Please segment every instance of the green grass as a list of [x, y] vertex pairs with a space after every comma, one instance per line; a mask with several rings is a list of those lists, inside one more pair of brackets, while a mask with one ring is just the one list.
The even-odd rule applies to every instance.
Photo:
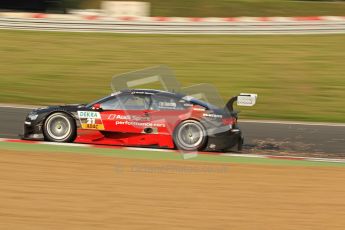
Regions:
[[0, 30], [0, 103], [45, 104], [88, 102], [110, 93], [110, 80], [113, 75], [164, 63], [174, 69], [178, 80], [185, 86], [201, 83], [212, 83], [217, 87], [224, 100], [241, 92], [251, 92], [260, 94], [256, 107], [243, 108], [241, 116], [245, 118], [345, 122], [345, 64], [345, 35], [253, 36], [199, 35], [137, 35], [82, 33], [68, 33], [13, 31]]
[[195, 162], [224, 163], [249, 164], [273, 165], [296, 166], [339, 166], [344, 167], [345, 163], [312, 162], [310, 161], [285, 160], [277, 159], [253, 158], [230, 156], [224, 156], [207, 154], [200, 154], [195, 157], [188, 159], [183, 159], [182, 153], [172, 152], [162, 152], [143, 150], [108, 149], [104, 148], [93, 148], [73, 146], [65, 146], [47, 145], [39, 144], [17, 143], [0, 142], [0, 155], [2, 150], [9, 150], [27, 152], [36, 152], [57, 153], [62, 154], [66, 153], [83, 154], [90, 154], [104, 156], [110, 156], [131, 159], [165, 160], [183, 160]]
[[[278, 0], [171, 0], [167, 1], [157, 0], [147, 0], [144, 2], [151, 2], [151, 14], [154, 16], [161, 16], [202, 17], [220, 17], [243, 16], [297, 16], [320, 15], [345, 15], [345, 2], [319, 1], [300, 1]], [[83, 0], [81, 6], [85, 8], [99, 8], [101, 0]]]

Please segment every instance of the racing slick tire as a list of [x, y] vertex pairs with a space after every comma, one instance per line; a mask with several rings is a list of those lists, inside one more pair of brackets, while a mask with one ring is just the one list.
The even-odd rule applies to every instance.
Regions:
[[187, 120], [182, 122], [175, 128], [173, 138], [177, 149], [188, 151], [193, 151], [202, 150], [205, 146], [207, 142], [207, 134], [206, 130], [203, 125], [199, 122], [195, 120]]
[[48, 116], [44, 123], [43, 128], [43, 132], [45, 139], [45, 140], [55, 142], [72, 142], [75, 140], [76, 136], [76, 125], [74, 119], [69, 115], [63, 112], [57, 112]]

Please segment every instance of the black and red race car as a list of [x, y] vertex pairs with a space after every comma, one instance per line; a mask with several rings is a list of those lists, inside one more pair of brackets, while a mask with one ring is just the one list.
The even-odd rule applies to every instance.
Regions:
[[237, 122], [237, 112], [232, 108], [236, 100], [238, 105], [249, 106], [255, 105], [257, 94], [244, 94], [231, 98], [223, 109], [192, 97], [181, 94], [158, 90], [138, 89], [127, 89], [112, 94], [89, 104], [54, 106], [32, 110], [28, 115], [25, 121], [23, 139], [43, 140], [55, 142], [70, 142], [130, 146], [157, 146], [163, 148], [175, 148], [186, 151], [225, 151], [232, 148], [242, 150], [243, 137]]

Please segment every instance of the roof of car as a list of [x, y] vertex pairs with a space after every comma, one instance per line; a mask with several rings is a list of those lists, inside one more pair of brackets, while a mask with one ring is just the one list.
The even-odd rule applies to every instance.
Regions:
[[161, 94], [165, 95], [163, 94], [170, 96], [182, 96], [180, 97], [184, 96], [184, 95], [177, 93], [161, 90], [151, 89], [127, 89], [125, 90], [120, 91], [123, 92], [127, 92], [136, 93], [141, 94], [139, 93], [152, 94]]

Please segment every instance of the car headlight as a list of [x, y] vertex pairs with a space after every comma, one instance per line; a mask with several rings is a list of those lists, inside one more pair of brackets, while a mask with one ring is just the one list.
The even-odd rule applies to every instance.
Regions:
[[38, 114], [34, 113], [30, 113], [28, 116], [29, 119], [32, 120], [36, 120], [38, 116]]

